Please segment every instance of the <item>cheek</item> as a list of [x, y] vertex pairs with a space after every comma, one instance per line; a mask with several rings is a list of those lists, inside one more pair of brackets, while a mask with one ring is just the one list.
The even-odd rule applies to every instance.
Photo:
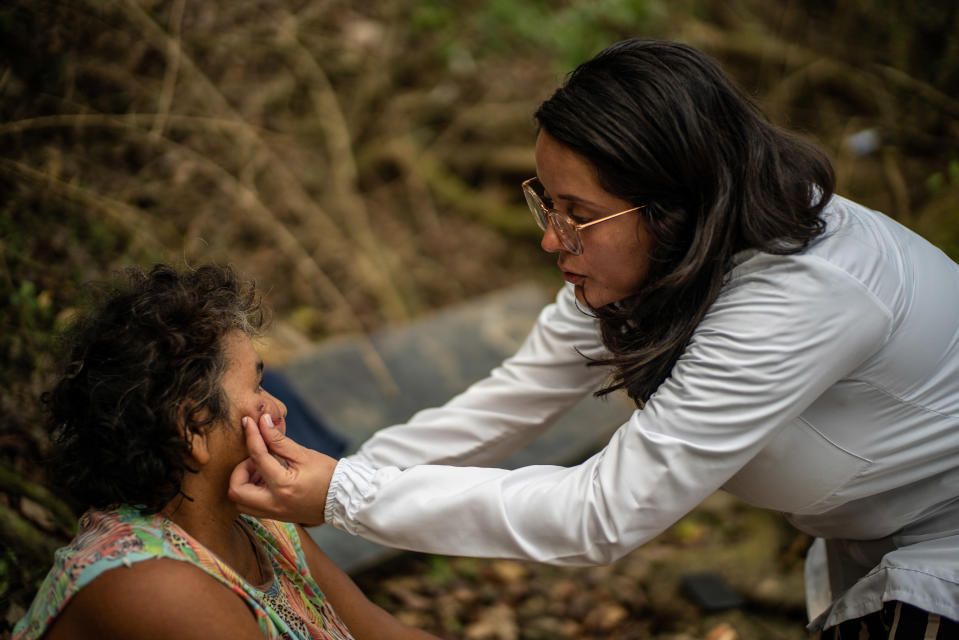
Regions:
[[638, 252], [630, 256], [631, 260], [627, 261], [624, 271], [624, 286], [628, 287], [631, 291], [635, 291], [639, 289], [646, 279], [649, 269], [649, 262], [647, 257], [642, 253]]
[[229, 452], [224, 458], [227, 466], [234, 466], [250, 455], [247, 450], [244, 430], [238, 419], [236, 422], [226, 426], [224, 436], [223, 442], [225, 450]]
[[249, 393], [235, 400], [235, 408], [240, 417], [247, 416], [257, 420], [262, 413], [264, 408], [264, 401], [259, 394]]
[[620, 289], [626, 288], [632, 290], [638, 289], [645, 279], [649, 268], [649, 260], [643, 247], [637, 243], [623, 244], [613, 247], [596, 257], [593, 268], [600, 273], [604, 282], [610, 286]]
[[631, 242], [624, 244], [621, 251], [621, 263], [624, 282], [630, 289], [634, 291], [641, 287], [649, 272], [650, 262], [650, 240], [648, 235], [641, 227], [636, 229], [635, 235], [631, 237]]
[[647, 276], [649, 268], [649, 261], [643, 248], [634, 244], [612, 247], [592, 257], [589, 267], [590, 277], [582, 294], [588, 298], [588, 303], [595, 306], [601, 306], [633, 295], [640, 289]]

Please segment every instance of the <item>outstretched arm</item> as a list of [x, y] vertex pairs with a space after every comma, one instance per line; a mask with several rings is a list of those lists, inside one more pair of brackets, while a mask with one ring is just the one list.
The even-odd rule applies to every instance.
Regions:
[[589, 359], [607, 356], [596, 318], [577, 305], [572, 284], [560, 289], [555, 301], [544, 308], [520, 349], [484, 378], [440, 407], [421, 410], [405, 423], [380, 430], [364, 443], [356, 454], [349, 457], [373, 468], [394, 467], [402, 469], [421, 464], [437, 464], [461, 466], [485, 466], [497, 463], [547, 430], [569, 409], [601, 384], [610, 371], [601, 367], [587, 367]]
[[[645, 406], [620, 428], [603, 450], [575, 468], [532, 466], [514, 470], [432, 465], [382, 467], [354, 457], [340, 460], [331, 482], [325, 517], [328, 524], [381, 544], [428, 553], [519, 558], [564, 565], [609, 563], [658, 534], [741, 471], [825, 391], [856, 368], [886, 342], [892, 316], [860, 282], [814, 259], [758, 257], [715, 303], [669, 376]], [[818, 463], [818, 440], [785, 452], [775, 448], [764, 462], [762, 482], [776, 494], [766, 505], [787, 512], [826, 498], [831, 485], [819, 485], [801, 474]]]

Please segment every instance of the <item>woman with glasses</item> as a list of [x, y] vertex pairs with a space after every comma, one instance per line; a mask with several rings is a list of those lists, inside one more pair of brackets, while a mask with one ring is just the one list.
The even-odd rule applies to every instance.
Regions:
[[[246, 429], [251, 458], [233, 472], [231, 495], [252, 513], [332, 525], [386, 545], [435, 553], [529, 559], [562, 565], [607, 564], [659, 534], [715, 491], [722, 488], [755, 505], [783, 512], [796, 527], [817, 537], [807, 559], [807, 594], [812, 628], [828, 638], [894, 637], [959, 638], [959, 375], [959, 266], [932, 245], [887, 217], [834, 194], [833, 168], [818, 149], [767, 122], [709, 58], [691, 47], [669, 42], [631, 40], [612, 46], [576, 69], [537, 112], [536, 175], [521, 187], [567, 284], [542, 314], [519, 352], [460, 396], [375, 435], [357, 453], [338, 462], [297, 446], [263, 424]], [[637, 409], [600, 452], [575, 467], [486, 468], [541, 433], [586, 393], [620, 390], [627, 392]]]

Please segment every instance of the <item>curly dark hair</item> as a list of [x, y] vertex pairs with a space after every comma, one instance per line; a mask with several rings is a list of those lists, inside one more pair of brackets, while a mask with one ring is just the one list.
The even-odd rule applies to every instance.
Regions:
[[653, 243], [649, 274], [641, 289], [628, 299], [594, 310], [600, 320], [604, 341], [613, 357], [590, 364], [615, 366], [614, 378], [598, 395], [623, 388], [640, 407], [667, 377], [705, 313], [716, 298], [737, 252], [752, 248], [776, 254], [798, 253], [825, 229], [820, 215], [835, 188], [834, 170], [825, 155], [809, 143], [771, 124], [705, 53], [676, 42], [635, 39], [614, 44], [577, 68], [534, 115], [543, 131], [590, 162], [604, 190], [642, 209]]
[[212, 427], [229, 414], [229, 404], [220, 384], [226, 366], [222, 338], [237, 329], [253, 337], [264, 327], [264, 313], [253, 282], [243, 282], [229, 266], [207, 266], [181, 271], [159, 264], [147, 273], [133, 268], [105, 291], [106, 297], [80, 318], [66, 335], [64, 375], [43, 399], [49, 410], [49, 428], [55, 443], [55, 457], [50, 470], [53, 482], [67, 491], [81, 508], [103, 508], [118, 504], [137, 505], [156, 513], [179, 493], [184, 472], [193, 470], [188, 463], [190, 437]]

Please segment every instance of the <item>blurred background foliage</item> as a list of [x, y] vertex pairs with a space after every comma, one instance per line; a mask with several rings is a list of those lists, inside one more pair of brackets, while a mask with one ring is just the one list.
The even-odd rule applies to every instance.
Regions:
[[39, 397], [50, 381], [56, 332], [68, 321], [84, 284], [131, 264], [229, 262], [262, 283], [276, 316], [267, 358], [277, 362], [324, 336], [370, 331], [523, 279], [558, 285], [551, 258], [537, 249], [538, 233], [520, 197], [518, 182], [533, 174], [533, 112], [575, 65], [616, 40], [636, 36], [671, 38], [698, 46], [713, 54], [776, 122], [815, 137], [836, 163], [840, 192], [892, 215], [959, 258], [959, 9], [956, 2], [923, 0], [726, 0], [463, 0], [254, 0], [239, 2], [168, 0], [7, 0], [0, 8], [0, 443], [0, 616], [0, 626], [21, 614], [55, 547], [70, 537], [71, 509], [44, 487], [42, 468], [46, 448]]

